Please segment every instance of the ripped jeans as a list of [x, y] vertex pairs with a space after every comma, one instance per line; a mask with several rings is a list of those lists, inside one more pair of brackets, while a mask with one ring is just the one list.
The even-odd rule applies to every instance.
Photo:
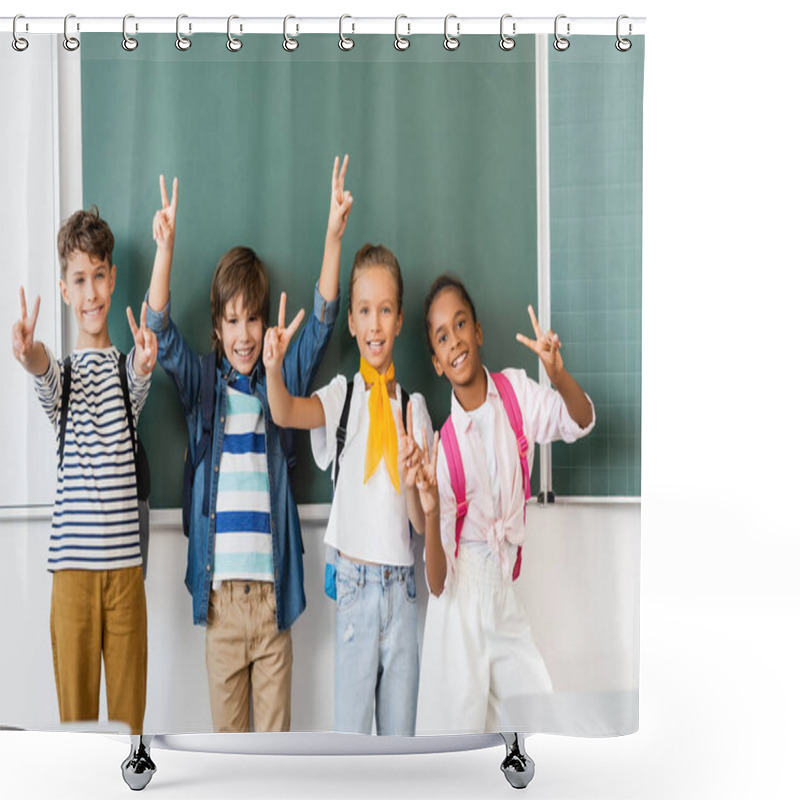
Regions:
[[337, 732], [372, 734], [373, 712], [378, 735], [414, 735], [419, 674], [419, 658], [417, 632], [417, 600], [413, 566], [406, 567], [359, 564], [339, 555], [337, 561], [337, 631], [335, 677], [334, 727]]

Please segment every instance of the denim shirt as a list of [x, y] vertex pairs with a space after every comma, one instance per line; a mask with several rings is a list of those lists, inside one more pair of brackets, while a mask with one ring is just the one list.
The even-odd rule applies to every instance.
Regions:
[[[251, 390], [262, 402], [267, 434], [266, 448], [269, 479], [277, 625], [279, 630], [288, 629], [305, 609], [301, 534], [298, 514], [289, 479], [286, 457], [276, 425], [272, 423], [266, 393], [266, 382], [263, 365], [260, 358], [251, 375]], [[192, 496], [187, 568], [185, 582], [193, 600], [193, 624], [206, 624], [212, 576], [216, 500], [223, 441], [226, 387], [237, 375], [223, 355], [217, 364], [212, 458], [213, 474], [207, 475], [202, 460], [195, 473]], [[201, 379], [201, 359], [190, 348], [171, 319], [169, 302], [161, 313], [147, 307], [147, 324], [158, 340], [158, 360], [175, 383], [189, 431], [189, 448], [192, 457], [202, 432], [200, 391]], [[339, 298], [327, 303], [316, 286], [314, 294], [314, 312], [291, 347], [284, 360], [282, 371], [287, 390], [294, 396], [306, 396], [331, 336], [339, 305]], [[207, 482], [209, 494], [209, 515], [203, 514], [202, 501]]]

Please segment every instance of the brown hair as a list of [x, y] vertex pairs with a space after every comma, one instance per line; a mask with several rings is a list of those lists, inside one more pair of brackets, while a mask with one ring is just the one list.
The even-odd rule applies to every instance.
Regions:
[[402, 311], [403, 291], [403, 280], [399, 264], [396, 257], [389, 248], [381, 244], [377, 245], [366, 243], [357, 253], [354, 259], [349, 282], [350, 306], [352, 310], [353, 289], [360, 270], [372, 266], [384, 266], [395, 279], [397, 290], [398, 312]]
[[251, 313], [258, 313], [266, 327], [268, 317], [269, 295], [269, 281], [264, 265], [252, 249], [244, 246], [237, 246], [226, 252], [221, 258], [215, 270], [211, 285], [210, 300], [212, 323], [212, 341], [214, 348], [219, 355], [223, 352], [222, 343], [216, 332], [220, 326], [228, 302], [241, 295], [244, 307]]
[[107, 222], [100, 217], [97, 206], [93, 205], [87, 210], [80, 210], [73, 213], [60, 227], [57, 239], [57, 245], [62, 280], [66, 278], [68, 257], [74, 252], [82, 252], [102, 262], [106, 260], [111, 267], [114, 244], [114, 237]]
[[424, 312], [423, 316], [425, 326], [426, 340], [430, 353], [434, 355], [434, 350], [432, 344], [430, 334], [431, 334], [429, 320], [430, 310], [433, 302], [440, 292], [446, 289], [453, 289], [459, 292], [465, 302], [469, 305], [474, 322], [477, 322], [477, 316], [474, 304], [463, 283], [458, 279], [448, 274], [443, 274], [436, 278], [424, 300]]

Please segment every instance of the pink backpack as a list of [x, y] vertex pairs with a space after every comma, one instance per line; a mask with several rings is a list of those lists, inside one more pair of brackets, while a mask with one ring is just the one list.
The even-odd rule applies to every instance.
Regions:
[[[466, 496], [464, 468], [451, 416], [448, 417], [441, 429], [441, 438], [448, 466], [449, 474], [457, 505], [456, 518], [456, 542], [455, 555], [458, 556], [459, 541], [468, 507]], [[528, 450], [528, 441], [523, 432], [522, 417], [517, 397], [508, 379], [501, 373], [491, 373], [492, 377], [502, 400], [507, 417], [517, 440], [518, 451], [523, 478], [523, 483], [526, 502], [531, 496], [530, 481], [527, 456]], [[522, 557], [522, 549], [519, 545], [512, 575], [513, 581], [519, 577]]]

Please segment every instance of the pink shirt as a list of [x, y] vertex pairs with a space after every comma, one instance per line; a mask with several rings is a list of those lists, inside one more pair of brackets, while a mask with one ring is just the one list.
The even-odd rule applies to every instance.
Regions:
[[[452, 394], [451, 414], [465, 473], [466, 497], [469, 503], [461, 534], [460, 547], [480, 544], [488, 547], [490, 555], [499, 560], [505, 577], [510, 575], [517, 546], [523, 544], [525, 532], [524, 515], [524, 487], [516, 440], [495, 384], [487, 370], [488, 391], [486, 401], [492, 412], [496, 462], [500, 493], [498, 516], [492, 496], [491, 479], [483, 440], [476, 424]], [[532, 469], [534, 459], [533, 442], [543, 444], [558, 440], [573, 442], [589, 433], [595, 425], [594, 408], [592, 404], [592, 422], [583, 429], [570, 417], [561, 395], [553, 388], [541, 386], [529, 378], [523, 369], [506, 369], [502, 372], [508, 379], [517, 397], [523, 420], [523, 429], [529, 443], [528, 468]], [[437, 477], [440, 492], [441, 536], [447, 562], [446, 587], [455, 571], [455, 533], [456, 503], [442, 443], [438, 450]]]

